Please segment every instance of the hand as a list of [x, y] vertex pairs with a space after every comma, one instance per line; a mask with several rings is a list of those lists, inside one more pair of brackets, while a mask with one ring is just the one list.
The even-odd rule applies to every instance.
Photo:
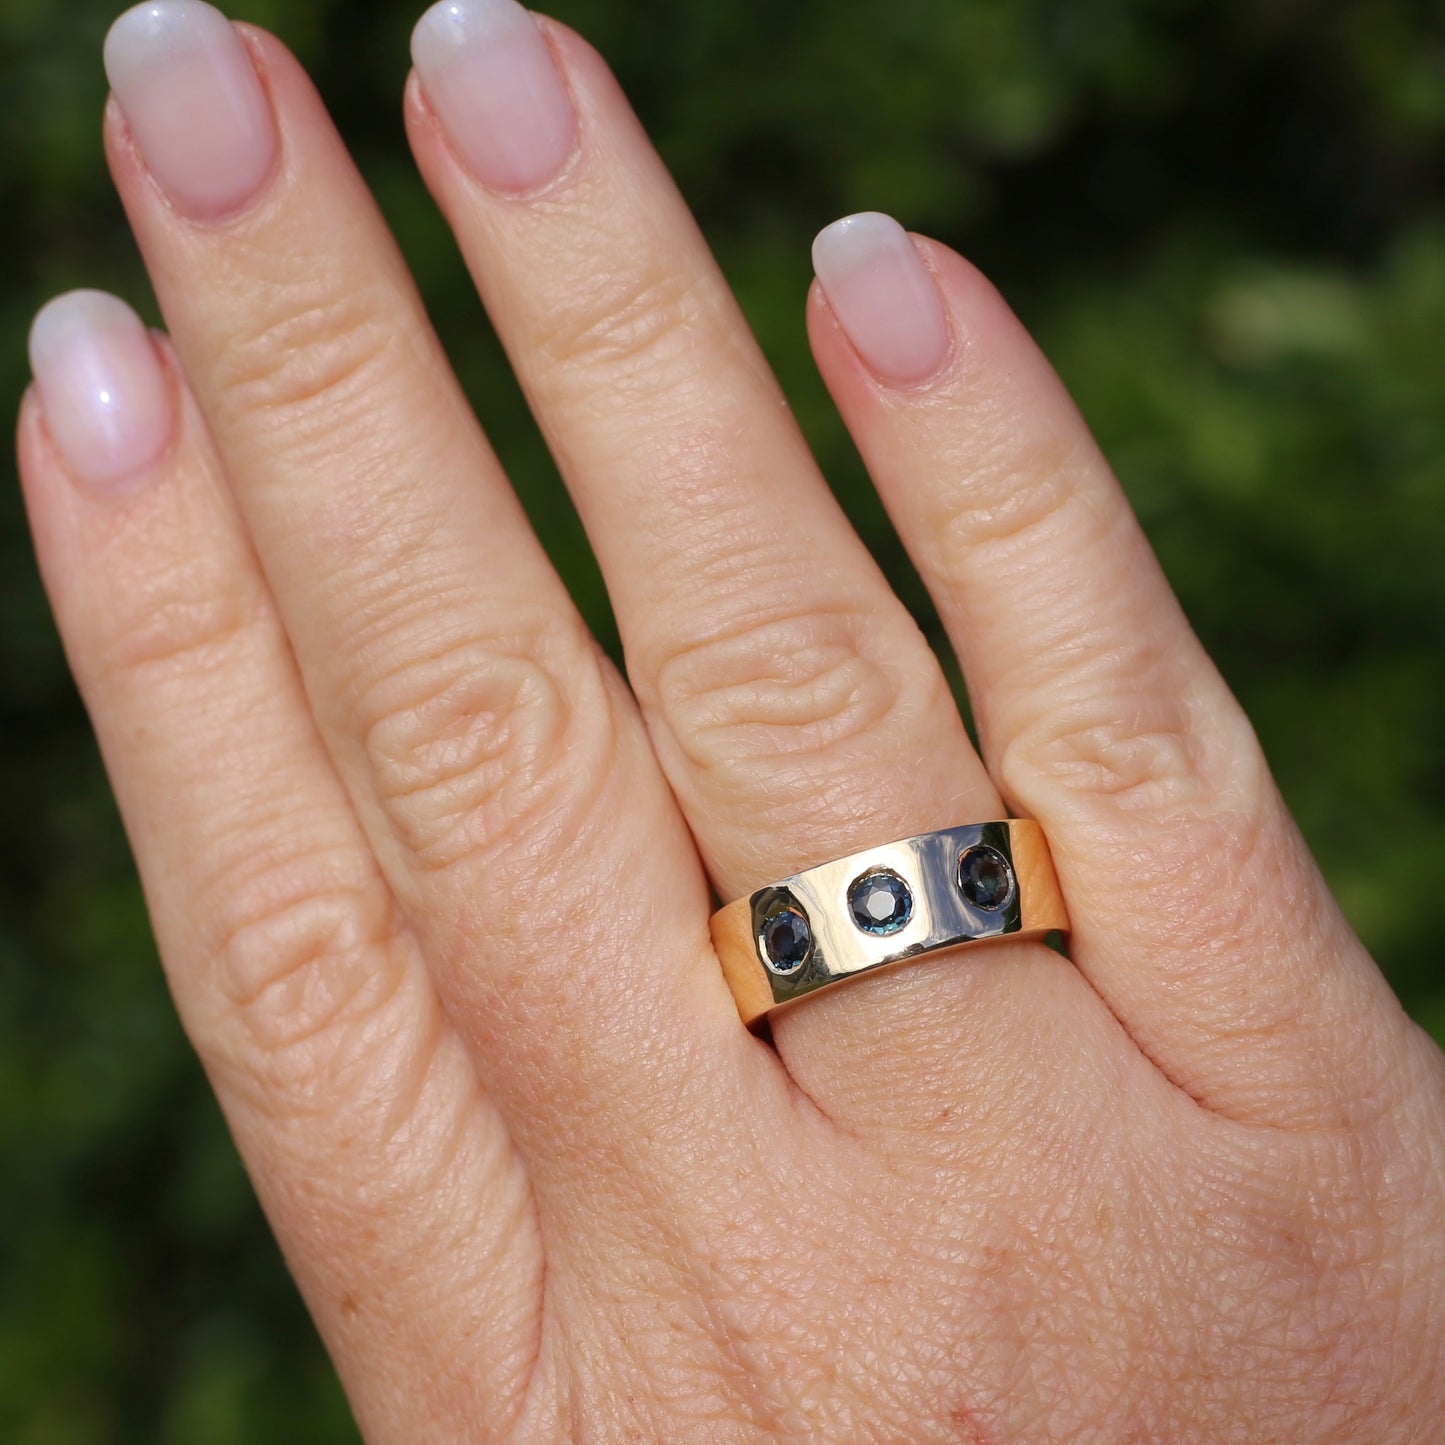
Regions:
[[[370, 1440], [1424, 1441], [1445, 1413], [1445, 1062], [1403, 1013], [1329, 897], [1275, 791], [1248, 725], [1191, 634], [1124, 500], [1058, 382], [993, 290], [956, 255], [877, 216], [841, 222], [819, 238], [807, 323], [820, 367], [963, 660], [983, 744], [974, 754], [937, 663], [837, 509], [694, 225], [600, 60], [573, 33], [500, 0], [455, 0], [422, 21], [405, 108], [410, 138], [586, 523], [616, 610], [629, 668], [624, 684], [588, 638], [452, 377], [392, 242], [306, 79], [278, 42], [190, 0], [162, 0], [124, 16], [109, 42], [108, 156], [171, 332], [156, 341], [120, 302], [91, 292], [60, 299], [37, 321], [19, 451], [42, 567], [128, 823], [177, 1005]], [[1003, 816], [1007, 806], [1045, 827], [1073, 919], [1069, 960], [1035, 942], [998, 942], [835, 987], [774, 1016], [771, 1046], [742, 1027], [709, 942], [710, 880], [725, 901], [817, 862], [920, 831]]]

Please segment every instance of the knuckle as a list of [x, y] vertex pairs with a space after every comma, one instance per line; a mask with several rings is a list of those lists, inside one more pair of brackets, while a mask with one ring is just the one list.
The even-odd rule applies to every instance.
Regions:
[[606, 371], [611, 385], [648, 390], [667, 372], [678, 370], [690, 355], [702, 355], [701, 326], [712, 309], [703, 282], [672, 267], [651, 263], [623, 274], [602, 272], [581, 296], [570, 296], [539, 328], [537, 355], [548, 375], [571, 389], [589, 389], [597, 371]]
[[943, 489], [938, 514], [929, 519], [946, 577], [966, 576], [975, 565], [980, 548], [1034, 556], [1040, 537], [1067, 526], [1083, 494], [1081, 481], [1098, 462], [1091, 440], [1049, 433], [1022, 442], [1016, 428], [1003, 428], [993, 448], [959, 457], [951, 473], [965, 480], [955, 489]]
[[139, 580], [139, 586], [122, 599], [113, 594], [108, 599], [110, 614], [98, 622], [103, 634], [98, 653], [103, 670], [112, 675], [144, 675], [148, 680], [165, 675], [211, 671], [234, 660], [236, 653], [273, 621], [262, 587], [243, 579], [216, 579], [202, 559], [173, 558], [169, 566]]
[[1309, 933], [1315, 891], [1291, 859], [1263, 759], [1241, 713], [1232, 729], [1224, 715], [1205, 726], [1185, 699], [1165, 692], [1142, 697], [1102, 696], [1056, 704], [1040, 722], [1015, 734], [1000, 755], [995, 772], [1005, 797], [1021, 801], [1035, 816], [1057, 818], [1087, 812], [1091, 867], [1127, 883], [1139, 906], [1132, 912], [1152, 940], [1165, 939], [1178, 968], [1217, 970], [1223, 960], [1250, 957], [1259, 937], [1264, 897], [1276, 925], [1294, 924], [1301, 937]]
[[276, 308], [259, 308], [255, 318], [241, 323], [216, 364], [221, 406], [250, 425], [329, 436], [347, 428], [392, 369], [399, 329], [376, 289], [353, 285], [338, 287], [330, 284], [298, 295], [283, 295], [284, 304]]
[[[1120, 647], [1107, 621], [1095, 630], [1088, 629], [1039, 665], [1042, 671], [1021, 675], [1023, 715], [1007, 729], [1008, 739], [998, 758], [997, 774], [1007, 794], [1029, 802], [1041, 792], [1106, 799], [1121, 813], [1149, 813], [1158, 821], [1214, 815], [1254, 815], [1272, 790], [1267, 764], [1248, 719], [1218, 676], [1192, 677], [1197, 658], [1146, 638]], [[1044, 697], [1049, 704], [1040, 712], [1031, 703]]]
[[907, 650], [889, 628], [886, 653], [867, 644], [868, 632], [884, 633], [875, 619], [845, 611], [811, 611], [749, 617], [731, 629], [685, 645], [673, 643], [652, 669], [655, 711], [691, 766], [714, 781], [720, 794], [746, 806], [787, 807], [789, 798], [800, 789], [814, 805], [827, 786], [819, 771], [843, 777], [855, 773], [880, 747], [896, 745], [898, 725], [915, 716], [934, 718], [940, 706], [953, 706], [937, 668], [908, 667]]
[[407, 973], [405, 936], [393, 902], [365, 862], [322, 849], [308, 857], [293, 854], [282, 861], [262, 857], [214, 881], [207, 891], [222, 922], [209, 952], [211, 992], [219, 1017], [205, 1033], [219, 1046], [222, 1057], [263, 1091], [295, 1098], [297, 1091], [324, 1085], [329, 1094], [344, 1086], [376, 1053], [389, 1032], [376, 1026], [401, 993]]
[[1036, 796], [1041, 785], [1073, 794], [1108, 798], [1121, 810], [1168, 814], [1197, 807], [1206, 797], [1205, 773], [1198, 738], [1183, 700], [1165, 695], [1131, 699], [1108, 695], [1054, 703], [1043, 717], [1013, 735], [1001, 751], [996, 771], [1006, 795], [1028, 799]]
[[595, 650], [574, 631], [543, 622], [512, 638], [467, 641], [415, 659], [371, 684], [358, 701], [360, 727], [379, 800], [400, 841], [423, 871], [441, 871], [518, 839], [529, 827], [585, 801], [602, 767], [598, 751], [607, 734], [608, 699]]

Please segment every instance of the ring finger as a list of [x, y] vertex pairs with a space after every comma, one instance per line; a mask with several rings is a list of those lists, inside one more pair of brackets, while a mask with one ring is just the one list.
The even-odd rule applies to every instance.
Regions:
[[[419, 75], [409, 91], [408, 126], [421, 169], [444, 210], [586, 524], [618, 616], [632, 680], [657, 751], [720, 892], [732, 898], [799, 868], [910, 833], [999, 816], [999, 797], [969, 743], [937, 662], [832, 498], [695, 224], [604, 65], [573, 33], [500, 0], [449, 0], [424, 16], [412, 44]], [[1113, 1024], [1095, 996], [1060, 957], [1037, 945], [999, 945], [984, 969], [942, 961], [833, 991], [776, 1020], [775, 1037], [794, 1078], [831, 1113], [899, 1118], [895, 1078], [903, 1056], [916, 1064], [918, 1118], [936, 1117], [940, 1090], [952, 1100], [1040, 1029], [1041, 1052], [1068, 1067], [1078, 1059], [1044, 1037], [1081, 1039]], [[894, 1036], [886, 1058], [868, 1047], [881, 1031]]]

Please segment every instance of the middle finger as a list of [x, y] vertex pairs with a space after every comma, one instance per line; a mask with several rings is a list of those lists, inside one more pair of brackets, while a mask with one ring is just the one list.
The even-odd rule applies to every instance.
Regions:
[[[708, 967], [705, 891], [697, 862], [630, 703], [585, 631], [529, 528], [447, 365], [391, 238], [300, 67], [270, 36], [238, 32], [208, 5], [172, 0], [129, 11], [107, 40], [107, 65], [125, 121], [113, 106], [106, 131], [112, 168], [184, 366], [215, 434], [327, 744], [389, 882], [424, 944], [442, 997], [536, 1177], [583, 1173], [634, 1133], [637, 1110], [688, 1109], [739, 1054], [723, 988]], [[651, 955], [616, 940], [658, 934], [660, 900], [672, 910], [670, 988], [653, 987]], [[712, 1075], [686, 1065], [707, 1035]]]

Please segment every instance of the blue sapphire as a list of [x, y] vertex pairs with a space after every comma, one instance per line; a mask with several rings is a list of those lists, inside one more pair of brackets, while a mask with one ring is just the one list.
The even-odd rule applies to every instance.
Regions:
[[872, 935], [889, 935], [903, 928], [912, 917], [913, 897], [908, 885], [896, 874], [888, 870], [874, 869], [854, 880], [848, 891], [848, 901], [855, 924], [863, 931]]
[[966, 850], [959, 861], [958, 880], [960, 890], [967, 901], [980, 909], [996, 911], [1007, 905], [1013, 898], [1015, 887], [1012, 869], [1002, 854], [987, 845], [978, 845]]
[[762, 925], [759, 941], [768, 966], [777, 974], [790, 974], [796, 972], [808, 958], [812, 947], [812, 934], [806, 915], [795, 905], [783, 907]]

